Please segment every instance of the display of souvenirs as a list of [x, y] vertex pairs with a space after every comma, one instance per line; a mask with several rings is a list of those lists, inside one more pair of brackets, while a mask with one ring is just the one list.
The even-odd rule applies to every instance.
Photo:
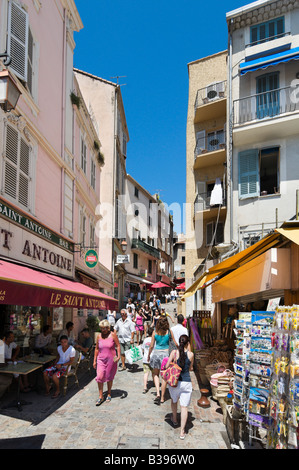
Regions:
[[250, 370], [249, 387], [248, 420], [249, 425], [255, 427], [260, 427], [266, 429], [271, 425], [272, 419], [270, 412], [270, 388], [272, 372], [272, 328], [275, 312], [252, 312], [251, 338], [249, 359], [250, 361], [249, 372]]
[[235, 352], [233, 368], [235, 373], [233, 401], [234, 407], [241, 413], [246, 414], [248, 410], [247, 408], [248, 404], [248, 376], [249, 374], [248, 363], [250, 348], [251, 317], [251, 313], [245, 312], [247, 313], [239, 313], [239, 319], [234, 321], [234, 333], [236, 337], [235, 344]]
[[299, 319], [299, 307], [295, 305], [291, 306], [281, 306], [277, 307], [273, 324], [272, 341], [272, 351], [273, 377], [270, 389], [270, 413], [273, 420], [271, 427], [268, 432], [268, 448], [282, 449], [293, 448], [298, 448], [299, 444], [298, 436], [299, 428]]

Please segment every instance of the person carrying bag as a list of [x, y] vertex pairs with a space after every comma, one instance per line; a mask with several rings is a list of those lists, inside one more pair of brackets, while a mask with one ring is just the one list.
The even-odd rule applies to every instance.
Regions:
[[[179, 339], [179, 349], [172, 351], [167, 362], [163, 373], [168, 384], [168, 387], [171, 398], [172, 417], [171, 421], [174, 427], [178, 425], [177, 418], [177, 404], [179, 399], [181, 410], [181, 422], [180, 439], [185, 439], [186, 434], [185, 430], [188, 414], [188, 406], [190, 405], [192, 392], [192, 386], [190, 373], [193, 369], [194, 355], [188, 348], [189, 342], [189, 337], [186, 335], [181, 335]], [[173, 385], [169, 384], [172, 382]]]

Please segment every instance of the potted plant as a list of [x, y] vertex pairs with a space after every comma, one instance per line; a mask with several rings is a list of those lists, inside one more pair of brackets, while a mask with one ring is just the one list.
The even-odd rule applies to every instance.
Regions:
[[93, 333], [94, 337], [94, 342], [96, 342], [96, 337], [100, 330], [99, 323], [99, 319], [97, 316], [93, 315], [89, 315], [86, 320], [86, 324], [91, 333], [91, 336]]
[[73, 92], [71, 92], [70, 97], [72, 104], [78, 108], [79, 110], [81, 102], [81, 98], [78, 96]]
[[103, 166], [105, 162], [105, 159], [103, 154], [100, 150], [97, 154], [97, 158], [98, 162], [100, 165], [101, 166]]

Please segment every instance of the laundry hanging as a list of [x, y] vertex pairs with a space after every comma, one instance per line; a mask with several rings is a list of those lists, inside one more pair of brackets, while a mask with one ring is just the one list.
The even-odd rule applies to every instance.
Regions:
[[213, 205], [222, 205], [223, 203], [223, 191], [221, 182], [220, 178], [216, 178], [215, 184], [213, 189], [211, 193], [210, 203], [211, 207]]

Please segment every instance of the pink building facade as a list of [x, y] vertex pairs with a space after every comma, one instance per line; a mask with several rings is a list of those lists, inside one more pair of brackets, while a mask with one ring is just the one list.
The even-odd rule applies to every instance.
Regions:
[[[12, 61], [8, 67], [0, 60], [0, 70], [7, 68], [21, 93], [16, 109], [7, 114], [0, 108], [0, 146], [2, 157], [0, 164], [0, 285], [5, 276], [5, 263], [14, 263], [15, 267], [22, 266], [57, 276], [62, 280], [72, 280], [88, 286], [98, 291], [107, 292], [107, 286], [111, 281], [111, 274], [98, 263], [94, 269], [85, 264], [85, 251], [87, 247], [97, 247], [96, 228], [97, 220], [96, 209], [100, 201], [101, 162], [98, 157], [101, 145], [97, 133], [96, 126], [81, 96], [80, 105], [74, 107], [74, 96], [80, 97], [80, 91], [73, 73], [73, 58], [75, 46], [73, 33], [81, 30], [83, 25], [73, 0], [59, 0], [55, 2], [41, 2], [37, 0], [0, 0], [0, 52], [7, 51]], [[38, 333], [44, 324], [51, 324], [54, 335], [62, 329], [67, 321], [74, 321], [76, 336], [85, 323], [87, 314], [96, 310], [80, 308], [83, 304], [75, 297], [63, 306], [58, 302], [54, 305], [18, 305], [17, 293], [14, 306], [5, 304], [5, 290], [0, 305], [0, 333], [8, 329], [13, 329], [20, 344], [27, 347], [30, 338]]]

